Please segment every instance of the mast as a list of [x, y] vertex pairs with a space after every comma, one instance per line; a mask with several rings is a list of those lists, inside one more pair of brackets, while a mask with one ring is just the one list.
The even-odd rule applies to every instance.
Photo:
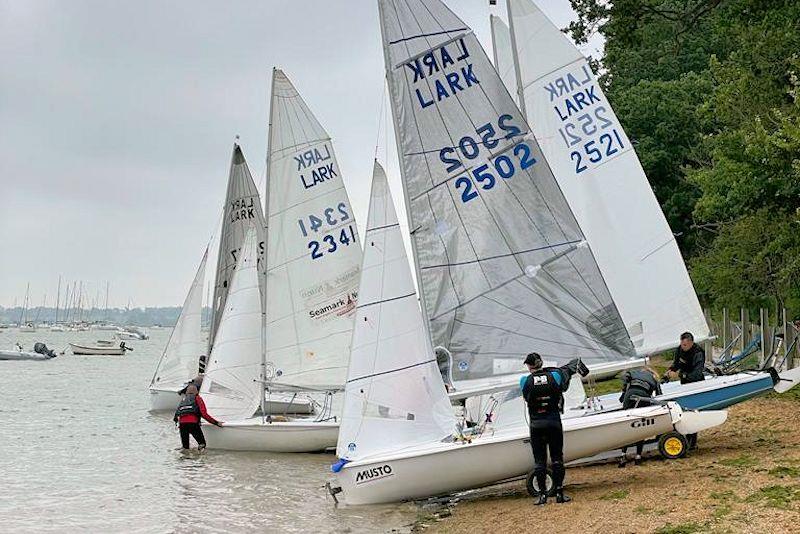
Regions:
[[58, 324], [58, 316], [60, 304], [60, 300], [61, 280], [61, 276], [60, 274], [58, 280], [57, 295], [57, 299], [55, 311], [55, 315], [54, 324]]
[[109, 289], [110, 283], [108, 280], [106, 286], [105, 304], [104, 321], [108, 322], [109, 318], [108, 315], [109, 293]]
[[[269, 231], [270, 171], [271, 153], [273, 142], [273, 120], [275, 96], [274, 98], [275, 85], [276, 67], [273, 66], [270, 94], [270, 109], [268, 123], [268, 132], [266, 166], [265, 174], [264, 209], [264, 216], [265, 226], [264, 230], [265, 252], [265, 266], [264, 264], [265, 273], [268, 269], [269, 247]], [[266, 398], [267, 378], [266, 374], [267, 354], [267, 284], [265, 275], [262, 296], [262, 309], [261, 354], [262, 358], [261, 369], [261, 386], [260, 402], [262, 418], [266, 418]]]
[[507, 12], [508, 12], [512, 54], [518, 96], [517, 103], [523, 116], [527, 119], [528, 116], [525, 103], [524, 94], [524, 89], [520, 71], [519, 60], [517, 49], [515, 30], [511, 5], [511, 0], [506, 0]]
[[22, 325], [27, 321], [27, 307], [28, 303], [29, 285], [29, 281], [26, 286], [26, 292], [23, 304], [23, 308], [21, 312], [20, 317], [19, 324]]

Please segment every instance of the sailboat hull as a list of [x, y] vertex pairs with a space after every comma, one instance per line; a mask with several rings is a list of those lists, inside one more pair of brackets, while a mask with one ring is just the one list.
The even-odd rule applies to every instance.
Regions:
[[[390, 454], [370, 460], [362, 460], [346, 464], [335, 477], [345, 503], [354, 505], [384, 503], [430, 497], [483, 486], [527, 474], [533, 469], [533, 460], [527, 428], [515, 428], [490, 436], [478, 438], [471, 443], [436, 443], [401, 453]], [[623, 446], [681, 428], [682, 411], [676, 404], [670, 404], [564, 420], [564, 455], [567, 462], [606, 450]], [[701, 412], [692, 414], [692, 429], [713, 427], [724, 421], [724, 412]]]
[[339, 423], [304, 421], [296, 421], [264, 423], [261, 418], [253, 418], [249, 420], [226, 422], [222, 428], [204, 424], [203, 429], [208, 448], [222, 450], [289, 453], [320, 452], [336, 447], [339, 429]]
[[[269, 413], [278, 414], [304, 415], [313, 413], [313, 403], [308, 399], [292, 399], [290, 395], [279, 395], [272, 394], [265, 402], [265, 408]], [[162, 389], [149, 388], [150, 396], [150, 413], [167, 412], [171, 412], [175, 410], [180, 401], [179, 391], [183, 389], [184, 384], [170, 388], [160, 388]]]

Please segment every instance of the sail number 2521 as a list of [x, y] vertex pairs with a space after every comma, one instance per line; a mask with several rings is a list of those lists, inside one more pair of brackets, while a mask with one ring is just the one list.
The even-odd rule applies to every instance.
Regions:
[[[510, 179], [518, 169], [524, 170], [536, 163], [529, 145], [521, 141], [510, 150], [513, 157], [504, 153], [497, 156], [489, 163], [477, 164], [465, 174], [455, 179], [454, 186], [459, 193], [463, 204], [479, 196], [477, 190], [478, 185], [482, 190], [491, 190], [498, 182], [497, 178]], [[465, 166], [464, 161], [476, 159], [480, 153], [479, 144], [490, 150], [497, 148], [502, 139], [511, 139], [521, 134], [521, 129], [512, 123], [512, 115], [505, 114], [500, 116], [495, 124], [491, 122], [476, 128], [477, 139], [468, 135], [461, 138], [456, 147], [443, 147], [439, 153], [440, 160], [446, 165], [446, 172], [451, 172]]]

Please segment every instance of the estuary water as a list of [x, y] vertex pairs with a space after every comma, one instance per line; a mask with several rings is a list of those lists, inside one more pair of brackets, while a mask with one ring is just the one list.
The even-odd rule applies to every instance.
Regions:
[[[75, 356], [68, 352], [47, 362], [0, 361], [0, 523], [1, 532], [382, 532], [406, 529], [416, 516], [414, 505], [376, 507], [335, 508], [323, 487], [329, 476], [329, 466], [335, 459], [332, 454], [286, 455], [209, 451], [201, 455], [181, 455], [179, 437], [170, 417], [150, 415], [147, 387], [171, 330], [151, 329], [148, 341], [125, 341], [135, 349], [124, 356]], [[37, 340], [60, 353], [70, 341], [90, 343], [98, 339], [111, 339], [111, 331], [21, 333], [13, 330], [0, 330], [0, 348], [10, 348], [17, 340], [29, 351]]]

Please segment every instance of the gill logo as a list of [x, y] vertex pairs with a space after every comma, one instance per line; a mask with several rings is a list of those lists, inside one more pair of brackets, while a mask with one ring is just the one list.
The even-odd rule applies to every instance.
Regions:
[[633, 421], [630, 426], [633, 428], [639, 428], [644, 427], [651, 426], [655, 424], [655, 418], [641, 418], [641, 419]]
[[387, 464], [386, 465], [363, 470], [357, 473], [355, 480], [356, 484], [359, 484], [390, 476], [394, 473], [391, 466]]

